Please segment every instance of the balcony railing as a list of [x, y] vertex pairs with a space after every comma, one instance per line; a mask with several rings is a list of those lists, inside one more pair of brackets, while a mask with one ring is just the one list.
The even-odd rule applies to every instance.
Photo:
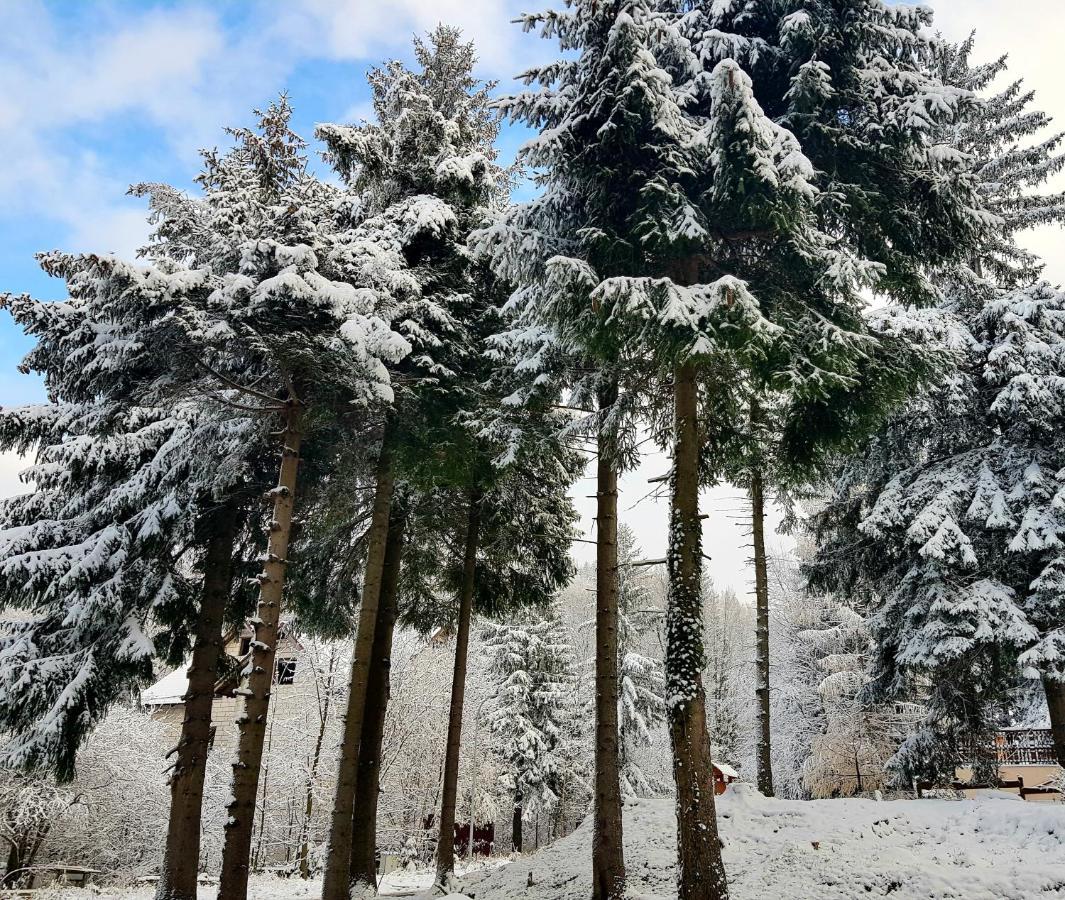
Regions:
[[996, 732], [993, 748], [1000, 765], [1053, 765], [1057, 763], [1051, 729], [1010, 729]]

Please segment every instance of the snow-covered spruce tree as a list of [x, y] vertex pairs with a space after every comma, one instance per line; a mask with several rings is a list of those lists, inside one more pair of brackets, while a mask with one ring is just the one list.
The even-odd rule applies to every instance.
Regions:
[[353, 227], [383, 233], [407, 261], [413, 289], [409, 299], [399, 304], [397, 322], [414, 349], [396, 376], [402, 388], [386, 431], [366, 573], [360, 616], [323, 894], [326, 900], [347, 897], [352, 876], [350, 859], [352, 820], [366, 689], [392, 485], [396, 478], [431, 480], [436, 469], [441, 484], [462, 485], [467, 501], [480, 491], [478, 480], [485, 470], [483, 453], [468, 454], [472, 432], [461, 419], [479, 400], [485, 338], [495, 321], [493, 288], [486, 268], [473, 262], [465, 248], [466, 235], [507, 192], [507, 174], [494, 162], [498, 117], [489, 109], [489, 86], [473, 77], [474, 51], [453, 28], [441, 27], [415, 43], [416, 70], [395, 61], [370, 73], [376, 122], [353, 126], [324, 125], [318, 131], [339, 171], [361, 198], [360, 220]]
[[[108, 379], [123, 368], [117, 391], [103, 388], [97, 398], [74, 401], [70, 383], [43, 364], [46, 346], [57, 350], [59, 333], [53, 327], [39, 332], [36, 355], [53, 397], [63, 399], [46, 408], [6, 410], [0, 418], [1, 440], [24, 451], [37, 450], [38, 463], [26, 473], [36, 484], [36, 492], [4, 503], [4, 524], [17, 526], [2, 535], [5, 592], [10, 605], [30, 609], [32, 618], [13, 633], [3, 650], [11, 677], [40, 669], [51, 674], [21, 687], [13, 680], [8, 726], [18, 734], [16, 753], [26, 762], [52, 766], [64, 777], [72, 773], [73, 751], [113, 701], [142, 686], [152, 672], [153, 655], [170, 665], [183, 665], [192, 642], [186, 717], [170, 771], [174, 827], [167, 844], [177, 845], [193, 892], [199, 861], [199, 813], [223, 623], [231, 614], [234, 544], [250, 489], [260, 480], [251, 453], [266, 437], [259, 423], [187, 401], [151, 407], [150, 387], [141, 379], [155, 362], [122, 349], [109, 364]], [[72, 287], [66, 323], [79, 319], [80, 288]], [[100, 335], [109, 325], [96, 319], [84, 334]], [[75, 628], [70, 611], [79, 610]]]
[[661, 657], [655, 654], [650, 644], [656, 642], [664, 611], [655, 606], [650, 575], [645, 567], [638, 564], [644, 559], [634, 534], [628, 526], [621, 524], [618, 529], [618, 545], [617, 706], [617, 733], [620, 788], [623, 797], [646, 797], [662, 794], [662, 786], [646, 774], [637, 759], [639, 749], [651, 745], [653, 732], [664, 722], [665, 711], [664, 696], [665, 683]]
[[[225, 155], [207, 154], [203, 176], [204, 198], [198, 202], [162, 186], [144, 186], [158, 223], [157, 262], [139, 267], [111, 257], [51, 254], [43, 259], [48, 271], [67, 280], [72, 301], [55, 305], [18, 301], [27, 320], [64, 317], [74, 322], [73, 339], [58, 346], [67, 352], [53, 363], [57, 378], [71, 379], [70, 401], [117, 406], [119, 412], [140, 407], [175, 415], [186, 407], [210, 410], [225, 436], [238, 446], [237, 462], [245, 462], [263, 443], [239, 434], [234, 423], [254, 421], [252, 435], [262, 435], [280, 413], [284, 421], [282, 483], [271, 495], [274, 505], [246, 703], [250, 712], [242, 717], [241, 759], [235, 767], [231, 833], [251, 828], [266, 707], [268, 702], [301, 425], [332, 419], [352, 401], [387, 401], [388, 376], [380, 360], [393, 360], [407, 348], [378, 314], [377, 265], [356, 291], [350, 280], [331, 280], [320, 271], [354, 270], [346, 255], [331, 256], [317, 227], [333, 193], [306, 174], [298, 140], [287, 128], [289, 109], [283, 100], [262, 114], [260, 133], [240, 129], [236, 148]], [[185, 791], [168, 842], [182, 851], [168, 861], [159, 887], [165, 897], [194, 893], [198, 852], [185, 852], [198, 841], [185, 830], [196, 819], [194, 796]], [[226, 444], [194, 434], [174, 447], [163, 445], [175, 479], [203, 474], [208, 486], [225, 487]], [[138, 660], [144, 671], [146, 644], [125, 640], [95, 671], [121, 673], [125, 660]], [[175, 567], [174, 550], [187, 546], [178, 532], [159, 537], [163, 559]], [[149, 498], [164, 505], [150, 522], [180, 521], [178, 499], [166, 505], [167, 495]], [[109, 627], [128, 629], [131, 618], [119, 605], [106, 610]], [[238, 884], [246, 881], [247, 853], [228, 854]], [[182, 742], [192, 758], [201, 757], [205, 739]], [[140, 601], [150, 610], [165, 609], [163, 598], [149, 595]], [[195, 724], [209, 727], [209, 706], [205, 702]], [[86, 640], [86, 653], [108, 646]], [[173, 594], [174, 578], [158, 582]], [[118, 486], [111, 501], [129, 498]], [[80, 717], [81, 726], [92, 724], [92, 715]], [[151, 537], [150, 526], [134, 533]]]
[[[393, 398], [385, 363], [395, 363], [410, 347], [378, 314], [404, 261], [370, 243], [358, 247], [334, 239], [345, 217], [335, 193], [308, 174], [301, 140], [288, 129], [290, 110], [283, 99], [262, 114], [259, 131], [233, 130], [237, 146], [223, 157], [208, 153], [202, 181], [208, 220], [219, 223], [213, 250], [201, 264], [221, 282], [200, 307], [180, 310], [181, 337], [199, 347], [197, 363], [237, 398], [265, 413], [283, 414], [282, 463], [273, 503], [255, 630], [239, 722], [240, 734], [222, 863], [220, 897], [241, 900], [246, 896], [253, 821], [273, 673], [302, 433], [318, 425], [322, 437], [357, 414], [350, 404], [386, 405]], [[175, 225], [173, 233], [191, 216], [164, 193]], [[160, 227], [164, 241], [171, 234]]]
[[[954, 252], [987, 224], [960, 163], [933, 148], [932, 127], [953, 118], [967, 94], [944, 87], [920, 68], [933, 43], [921, 33], [928, 13], [864, 2], [816, 6], [794, 16], [774, 2], [698, 3], [682, 10], [668, 2], [589, 2], [525, 19], [573, 55], [525, 74], [538, 88], [504, 101], [509, 114], [542, 130], [524, 154], [541, 171], [542, 193], [478, 237], [504, 277], [522, 288], [516, 297], [529, 328], [544, 321], [594, 359], [615, 360], [625, 344], [671, 382], [674, 414], [668, 651], [669, 706], [678, 794], [678, 871], [681, 898], [726, 896], [727, 891], [716, 834], [701, 686], [700, 520], [697, 505], [700, 464], [699, 394], [723, 390], [713, 372], [760, 365], [761, 378], [792, 394], [782, 440], [797, 459], [847, 438], [856, 426], [873, 421], [886, 401], [902, 395], [909, 375], [904, 356], [881, 353], [874, 377], [860, 377], [888, 340], [875, 341], [863, 316], [862, 286], [912, 301], [930, 297], [919, 263]], [[606, 888], [596, 879], [596, 896], [617, 896], [620, 869]]]
[[[821, 587], [863, 596], [872, 608], [871, 623], [879, 648], [875, 686], [884, 694], [928, 702], [926, 726], [900, 750], [894, 765], [900, 780], [951, 777], [960, 753], [982, 743], [1009, 701], [1019, 668], [1043, 681], [1059, 758], [1063, 758], [1060, 570], [1061, 377], [1063, 360], [1062, 295], [1037, 280], [1040, 263], [1016, 245], [1015, 234], [1034, 224], [1061, 221], [1065, 208], [1062, 196], [1039, 190], [1047, 178], [1065, 165], [1060, 135], [1046, 136], [1047, 117], [1031, 108], [1032, 95], [1017, 81], [987, 97], [943, 137], [953, 151], [969, 156], [985, 200], [1002, 224], [959, 263], [935, 272], [945, 294], [943, 312], [959, 329], [957, 368], [936, 387], [920, 394], [854, 457], [841, 463], [828, 506], [815, 522], [821, 545], [810, 574]], [[1006, 66], [1002, 58], [983, 67], [969, 65], [970, 42], [941, 49], [935, 61], [945, 79], [985, 94]]]
[[576, 715], [574, 684], [577, 678], [572, 651], [565, 628], [551, 609], [544, 612], [530, 612], [512, 617], [510, 622], [486, 625], [484, 640], [490, 649], [492, 670], [497, 680], [495, 705], [488, 714], [490, 725], [498, 741], [498, 750], [507, 763], [506, 787], [513, 799], [513, 848], [519, 853], [522, 849], [522, 823], [531, 820], [540, 811], [550, 811], [558, 801], [560, 785], [567, 778], [566, 765], [572, 757], [569, 746], [573, 739]]

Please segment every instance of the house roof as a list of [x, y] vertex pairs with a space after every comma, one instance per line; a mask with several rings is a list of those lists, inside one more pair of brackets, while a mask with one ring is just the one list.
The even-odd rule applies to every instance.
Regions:
[[739, 773], [732, 767], [727, 764], [714, 762], [716, 763], [712, 763], [713, 768], [719, 772], [724, 778], [739, 779]]
[[183, 699], [188, 689], [187, 665], [183, 664], [148, 688], [141, 693], [141, 704], [148, 706], [154, 706], [184, 703]]

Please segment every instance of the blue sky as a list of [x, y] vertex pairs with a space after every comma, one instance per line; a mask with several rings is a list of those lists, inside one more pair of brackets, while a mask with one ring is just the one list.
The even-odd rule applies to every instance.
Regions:
[[[510, 22], [522, 8], [550, 6], [550, 0], [271, 0], [209, 3], [204, 0], [0, 1], [0, 291], [27, 292], [44, 299], [63, 298], [64, 288], [39, 272], [32, 254], [47, 249], [133, 253], [147, 236], [143, 202], [124, 195], [129, 183], [161, 180], [190, 190], [198, 165], [197, 149], [225, 144], [224, 126], [250, 124], [252, 111], [286, 89], [295, 107], [295, 129], [310, 139], [316, 122], [357, 120], [368, 113], [365, 69], [390, 57], [410, 58], [410, 38], [443, 21], [461, 26], [479, 48], [481, 76], [501, 81], [501, 91], [514, 87], [513, 75], [534, 62], [552, 57], [554, 48]], [[981, 57], [1010, 52], [1014, 71], [1038, 91], [1039, 105], [1065, 124], [1065, 82], [1060, 78], [1060, 35], [1065, 33], [1065, 4], [1058, 0], [933, 0], [939, 29], [956, 40], [977, 29]], [[747, 541], [728, 516], [742, 510], [742, 499], [728, 486], [707, 493], [702, 504], [712, 515], [705, 538], [715, 561], [715, 577], [743, 589]], [[647, 477], [665, 471], [665, 460], [653, 454], [642, 468], [623, 478], [623, 516], [634, 526], [649, 556], [663, 555], [666, 505], [652, 500], [631, 506], [648, 492]], [[29, 344], [4, 313], [0, 313], [0, 406], [43, 400], [40, 382], [15, 370]], [[1025, 243], [1048, 260], [1048, 274], [1056, 283], [1065, 280], [1065, 261], [1058, 229], [1045, 229], [1028, 235]], [[14, 477], [22, 462], [0, 453], [0, 496], [26, 489]], [[504, 156], [511, 157], [525, 134], [507, 127], [501, 140]], [[588, 492], [579, 488], [575, 494], [590, 531]], [[579, 558], [592, 549], [577, 544]]]

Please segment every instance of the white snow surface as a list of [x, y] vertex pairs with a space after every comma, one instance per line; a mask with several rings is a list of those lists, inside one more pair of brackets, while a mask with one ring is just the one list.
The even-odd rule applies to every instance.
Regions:
[[[1021, 900], [1065, 896], [1065, 805], [1023, 802], [1011, 795], [987, 795], [974, 800], [908, 800], [881, 802], [862, 799], [792, 801], [763, 798], [748, 784], [737, 784], [719, 798], [719, 819], [732, 900], [835, 900], [890, 896], [895, 900]], [[533, 856], [461, 882], [461, 889], [481, 900], [585, 900], [590, 894], [590, 821], [574, 833]], [[625, 805], [625, 843], [629, 897], [645, 900], [674, 899], [675, 816], [672, 800], [643, 800]], [[535, 888], [526, 888], [531, 871]]]
[[[732, 900], [846, 900], [891, 896], [892, 900], [1040, 900], [1065, 896], [1065, 804], [1023, 802], [1013, 795], [989, 793], [972, 800], [914, 800], [880, 801], [861, 799], [794, 801], [763, 798], [748, 784], [732, 785], [717, 802]], [[459, 873], [458, 896], [487, 900], [585, 900], [590, 894], [591, 823], [589, 819], [574, 833], [535, 854], [519, 857], [506, 865]], [[675, 820], [672, 799], [631, 801], [625, 807], [625, 848], [628, 872], [628, 896], [634, 900], [672, 900], [677, 896], [674, 884]], [[255, 878], [250, 889], [251, 900], [300, 900], [319, 896], [320, 882]], [[432, 878], [428, 871], [392, 873], [382, 887], [382, 896], [423, 896]], [[102, 890], [97, 896], [128, 900], [149, 900], [150, 888], [123, 891]], [[62, 900], [78, 900], [85, 892], [70, 889]], [[215, 888], [203, 888], [200, 898], [213, 900]], [[526, 886], [531, 872], [534, 887]]]

